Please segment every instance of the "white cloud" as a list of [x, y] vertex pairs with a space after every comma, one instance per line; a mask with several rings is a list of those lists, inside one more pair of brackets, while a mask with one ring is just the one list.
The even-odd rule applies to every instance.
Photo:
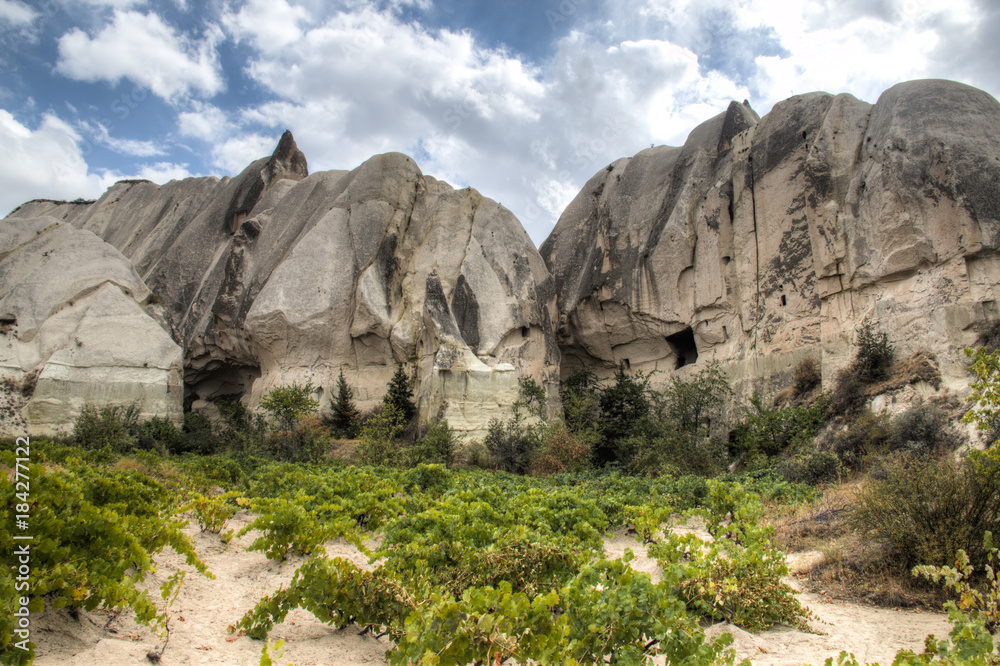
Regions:
[[[88, 0], [119, 4], [108, 24], [95, 34], [73, 30], [60, 40], [58, 72], [89, 82], [129, 79], [176, 103], [178, 134], [210, 143], [210, 165], [224, 174], [236, 174], [253, 160], [270, 153], [282, 129], [292, 129], [313, 170], [354, 167], [374, 154], [393, 150], [417, 155], [422, 170], [460, 186], [471, 185], [513, 210], [540, 244], [563, 209], [587, 179], [606, 164], [654, 144], [681, 144], [696, 125], [725, 110], [730, 101], [748, 99], [761, 114], [787, 96], [818, 90], [850, 92], [872, 103], [882, 90], [902, 79], [967, 72], [971, 84], [980, 78], [1000, 82], [991, 53], [997, 53], [1000, 12], [986, 9], [993, 0], [672, 0], [611, 0], [575, 4], [571, 22], [577, 28], [549, 46], [549, 57], [532, 62], [512, 51], [485, 47], [472, 33], [428, 29], [413, 19], [412, 9], [430, 9], [429, 0], [349, 0], [333, 5], [316, 0], [232, 0], [221, 4], [220, 26], [248, 57], [242, 73], [264, 90], [253, 90], [236, 109], [222, 99], [204, 100], [225, 87], [216, 48], [224, 36], [211, 26], [203, 35], [183, 34], [155, 15], [122, 10], [131, 0]], [[165, 154], [158, 142], [118, 142], [113, 149], [141, 157]], [[188, 165], [157, 164], [146, 168], [182, 174]]]
[[178, 113], [178, 128], [182, 135], [196, 138], [211, 142], [230, 135], [234, 127], [225, 113], [217, 107], [210, 104], [194, 103], [192, 110]]
[[0, 211], [6, 212], [33, 198], [53, 198], [58, 199], [93, 198], [99, 196], [105, 188], [99, 176], [89, 172], [81, 146], [82, 138], [72, 127], [52, 114], [46, 114], [37, 128], [32, 130], [19, 122], [6, 110], [0, 109], [0, 152], [5, 156], [0, 162], [0, 181], [5, 184], [0, 190]]
[[81, 0], [86, 4], [95, 6], [110, 7], [118, 9], [127, 9], [134, 6], [141, 6], [146, 5], [146, 0]]
[[16, 27], [24, 27], [30, 25], [38, 16], [38, 12], [18, 0], [0, 0], [0, 25], [5, 24]]
[[[151, 165], [142, 165], [138, 172], [128, 178], [136, 178], [149, 180], [158, 184], [163, 184], [171, 180], [179, 180], [193, 176], [188, 169], [188, 164], [178, 164], [166, 162], [158, 162]], [[121, 180], [123, 177], [118, 176], [115, 180]]]
[[[701, 76], [694, 52], [669, 42], [652, 38], [604, 43], [587, 34], [573, 33], [559, 43], [553, 60], [543, 69], [504, 51], [483, 48], [471, 34], [429, 30], [400, 20], [390, 11], [378, 12], [366, 5], [309, 24], [306, 14], [282, 0], [265, 5], [254, 0], [222, 21], [230, 33], [258, 50], [247, 72], [279, 99], [244, 109], [238, 119], [244, 128], [265, 127], [275, 134], [290, 127], [314, 169], [352, 168], [372, 155], [389, 150], [427, 153], [421, 160], [422, 170], [460, 186], [470, 184], [514, 211], [539, 243], [578, 188], [602, 165], [656, 142], [681, 142], [694, 125], [724, 110], [732, 97], [745, 98], [750, 93], [719, 75]], [[241, 151], [231, 138], [215, 150], [216, 164], [232, 174], [274, 147], [251, 137], [255, 150]], [[296, 38], [278, 48], [260, 17], [267, 11], [275, 25], [293, 23]], [[184, 118], [185, 127], [194, 135], [193, 119]]]
[[122, 155], [138, 157], [147, 157], [163, 155], [166, 153], [166, 148], [157, 142], [145, 140], [126, 139], [114, 136], [106, 126], [100, 123], [92, 123], [80, 122], [79, 127], [90, 135], [94, 143], [104, 146], [113, 151]]
[[179, 34], [157, 15], [115, 10], [112, 22], [92, 37], [76, 27], [59, 39], [59, 58], [55, 70], [73, 79], [92, 82], [105, 81], [115, 83], [124, 78], [146, 87], [162, 98], [172, 100], [196, 93], [210, 96], [223, 90], [224, 84], [215, 48], [221, 36], [217, 29], [209, 28], [199, 40]]
[[262, 157], [266, 157], [272, 154], [279, 138], [275, 136], [265, 136], [258, 134], [248, 134], [228, 139], [213, 148], [213, 161], [225, 174], [234, 175], [239, 173], [252, 162]]
[[230, 13], [225, 16], [224, 23], [237, 39], [252, 39], [262, 51], [275, 52], [287, 45], [301, 39], [303, 33], [300, 24], [307, 22], [310, 18], [308, 12], [304, 8], [290, 5], [284, 0], [250, 0], [236, 14]]

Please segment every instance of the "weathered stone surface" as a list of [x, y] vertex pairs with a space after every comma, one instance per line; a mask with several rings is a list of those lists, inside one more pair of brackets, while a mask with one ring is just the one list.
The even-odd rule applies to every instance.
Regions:
[[141, 276], [134, 289], [141, 291], [143, 280], [162, 303], [165, 325], [184, 349], [184, 375], [188, 403], [203, 406], [221, 398], [241, 398], [251, 407], [274, 385], [312, 381], [324, 406], [342, 369], [362, 409], [372, 408], [383, 395], [398, 362], [404, 363], [415, 381], [422, 418], [444, 417], [458, 430], [476, 434], [517, 399], [519, 377], [531, 376], [547, 386], [558, 380], [559, 353], [554, 337], [555, 294], [550, 274], [525, 232], [512, 213], [471, 189], [459, 190], [422, 174], [412, 159], [397, 153], [375, 156], [354, 170], [307, 174], [304, 159], [287, 132], [271, 157], [258, 160], [233, 179], [193, 178], [157, 186], [147, 182], [118, 183], [91, 205], [30, 202], [11, 214], [7, 224], [26, 216], [48, 215], [100, 236], [130, 258]]
[[[33, 434], [52, 435], [67, 431], [85, 404], [139, 404], [143, 417], [160, 416], [180, 421], [182, 402], [182, 351], [141, 304], [150, 293], [126, 257], [92, 233], [50, 217], [10, 219], [0, 226], [0, 331], [0, 373], [4, 377], [6, 398], [21, 411], [19, 418], [6, 419], [2, 425], [12, 433], [25, 430]], [[27, 383], [34, 387], [22, 393], [21, 388]]]
[[927, 348], [939, 358], [946, 386], [965, 387], [967, 380], [959, 349], [976, 341], [975, 322], [1000, 315], [995, 305], [1000, 271], [1000, 104], [986, 93], [951, 81], [916, 81], [893, 86], [872, 106], [848, 95], [808, 94], [780, 102], [761, 120], [737, 104], [692, 132], [683, 148], [655, 148], [618, 161], [596, 174], [565, 212], [541, 252], [556, 280], [564, 376], [582, 365], [608, 372], [625, 360], [633, 369], [654, 370], [660, 380], [696, 358], [722, 360], [735, 383], [748, 387], [782, 379], [805, 356], [822, 361], [825, 380], [849, 361], [857, 328], [865, 320], [877, 321], [903, 355]]

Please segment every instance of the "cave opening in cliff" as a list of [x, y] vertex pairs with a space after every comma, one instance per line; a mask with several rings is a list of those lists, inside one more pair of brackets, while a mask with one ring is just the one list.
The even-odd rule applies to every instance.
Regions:
[[698, 357], [698, 353], [692, 327], [687, 328], [666, 337], [666, 341], [677, 359], [675, 369], [679, 369], [687, 365], [695, 363]]

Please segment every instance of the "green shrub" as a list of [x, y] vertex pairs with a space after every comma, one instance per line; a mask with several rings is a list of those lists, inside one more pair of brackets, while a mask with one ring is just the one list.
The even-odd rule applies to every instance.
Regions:
[[404, 466], [410, 467], [421, 464], [438, 464], [450, 467], [454, 461], [456, 450], [456, 438], [449, 428], [446, 419], [431, 425], [427, 432], [416, 444], [404, 449], [401, 453], [401, 461]]
[[675, 430], [668, 427], [657, 427], [654, 434], [645, 434], [633, 437], [626, 441], [622, 447], [633, 455], [634, 467], [631, 471], [659, 475], [667, 474], [677, 476], [692, 474], [708, 477], [713, 476], [723, 471], [726, 458], [726, 446], [720, 437], [702, 437], [680, 430]]
[[334, 436], [351, 439], [356, 436], [359, 428], [360, 415], [353, 401], [353, 391], [344, 379], [341, 369], [337, 382], [337, 391], [336, 398], [330, 400], [331, 413], [327, 420]]
[[693, 613], [714, 619], [728, 621], [751, 631], [760, 631], [780, 622], [804, 628], [809, 614], [782, 579], [788, 572], [783, 553], [773, 543], [773, 529], [759, 525], [763, 512], [760, 499], [738, 484], [708, 481], [708, 493], [704, 508], [690, 512], [704, 517], [711, 540], [706, 542], [693, 533], [681, 535], [668, 531], [663, 540], [649, 547], [649, 555], [657, 560], [666, 577], [672, 577], [675, 591]]
[[826, 451], [814, 451], [807, 453], [799, 454], [780, 461], [776, 466], [776, 470], [783, 479], [791, 483], [805, 483], [811, 485], [817, 485], [836, 482], [839, 477], [841, 467], [839, 458], [834, 453]]
[[396, 454], [396, 438], [402, 433], [404, 426], [404, 415], [393, 403], [384, 402], [364, 424], [361, 429], [360, 435], [361, 443], [357, 450], [357, 455], [362, 464], [373, 465], [387, 465], [394, 461]]
[[399, 413], [405, 425], [416, 415], [416, 406], [413, 401], [414, 396], [411, 381], [403, 369], [403, 365], [399, 363], [388, 387], [387, 392], [383, 399], [383, 404], [392, 405]]
[[266, 442], [268, 434], [268, 427], [262, 414], [253, 414], [240, 403], [232, 401], [222, 401], [217, 404], [219, 411], [223, 418], [223, 423], [219, 433], [220, 446], [245, 462], [248, 458], [268, 456], [268, 452]]
[[859, 331], [856, 342], [857, 350], [853, 366], [856, 373], [862, 381], [870, 383], [886, 379], [893, 362], [895, 353], [894, 346], [889, 343], [887, 334], [883, 331], [879, 330], [870, 322], [865, 322]]
[[598, 427], [598, 409], [597, 378], [595, 374], [587, 370], [579, 370], [561, 382], [560, 393], [566, 427], [573, 432], [586, 431], [596, 431]]
[[545, 390], [533, 377], [527, 377], [519, 380], [519, 405], [527, 409], [529, 413], [540, 419], [544, 420], [545, 416], [545, 410], [547, 403]]
[[974, 423], [979, 431], [987, 431], [988, 443], [994, 443], [1000, 435], [1000, 367], [1000, 350], [991, 350], [985, 346], [974, 350], [966, 348], [965, 355], [973, 360], [969, 367], [976, 375], [976, 381], [970, 384], [973, 393], [965, 399], [973, 405], [962, 418], [962, 423]]
[[886, 452], [889, 439], [892, 435], [892, 425], [890, 417], [884, 413], [875, 414], [869, 410], [865, 410], [852, 421], [845, 430], [838, 432], [833, 436], [832, 449], [844, 465], [854, 470], [861, 470], [864, 465], [865, 458], [870, 455]]
[[847, 367], [838, 373], [834, 388], [831, 394], [829, 403], [831, 413], [837, 415], [852, 416], [865, 408], [868, 398], [865, 385], [857, 374], [853, 371], [853, 367]]
[[796, 366], [793, 377], [793, 392], [798, 398], [806, 395], [821, 384], [822, 376], [820, 364], [811, 358], [806, 358]]
[[139, 407], [136, 402], [129, 405], [108, 405], [98, 409], [92, 405], [86, 405], [82, 410], [74, 425], [73, 437], [78, 445], [87, 450], [100, 450], [106, 447], [116, 453], [128, 453], [136, 448], [137, 438]]
[[331, 433], [319, 417], [314, 415], [298, 420], [292, 430], [284, 431], [272, 430], [267, 439], [271, 457], [276, 460], [287, 462], [318, 462], [325, 456], [330, 443]]
[[731, 453], [751, 457], [758, 455], [775, 456], [789, 449], [810, 443], [827, 419], [828, 413], [827, 401], [821, 399], [811, 405], [801, 405], [796, 407], [768, 408], [764, 406], [758, 395], [750, 399], [750, 406], [744, 410], [743, 420], [737, 425], [732, 436]]
[[600, 390], [599, 397], [600, 417], [604, 441], [598, 446], [596, 451], [598, 462], [603, 465], [612, 462], [625, 462], [628, 457], [621, 447], [622, 442], [635, 434], [638, 427], [650, 414], [651, 405], [648, 378], [638, 374], [630, 374], [626, 372], [624, 364], [621, 364], [615, 374], [613, 383]]
[[184, 413], [184, 420], [182, 430], [182, 437], [179, 448], [169, 452], [174, 453], [194, 452], [203, 455], [212, 455], [219, 451], [222, 441], [214, 435], [211, 424], [207, 416], [199, 412]]
[[514, 415], [508, 420], [492, 419], [489, 424], [488, 431], [483, 443], [490, 455], [495, 469], [518, 474], [526, 474], [531, 467], [533, 456], [540, 446], [536, 433], [532, 429], [525, 427], [522, 416], [516, 411]]
[[601, 439], [594, 429], [573, 431], [564, 424], [546, 429], [542, 436], [539, 450], [533, 461], [531, 473], [543, 476], [566, 472], [580, 472], [588, 467], [592, 458], [594, 447]]
[[661, 426], [682, 431], [696, 437], [708, 437], [722, 435], [727, 429], [722, 419], [724, 409], [733, 394], [729, 381], [718, 362], [713, 362], [686, 381], [674, 375], [660, 398], [658, 408], [660, 414]]
[[637, 472], [712, 475], [722, 470], [726, 462], [727, 451], [723, 437], [729, 431], [723, 415], [727, 401], [732, 397], [732, 388], [717, 362], [713, 362], [686, 380], [674, 375], [663, 392], [652, 396], [651, 414], [644, 429], [635, 433], [623, 446]]
[[890, 458], [884, 465], [884, 479], [868, 481], [859, 493], [858, 504], [851, 516], [853, 526], [865, 536], [891, 545], [893, 561], [907, 570], [919, 564], [945, 566], [959, 549], [965, 550], [974, 563], [984, 563], [983, 536], [986, 531], [1000, 534], [1000, 449], [994, 447], [986, 451], [972, 451], [964, 461], [957, 462], [949, 458], [939, 460], [897, 456]]
[[313, 388], [311, 383], [300, 385], [294, 383], [288, 386], [280, 386], [273, 389], [260, 400], [260, 408], [270, 415], [272, 428], [289, 431], [295, 430], [296, 421], [313, 412], [318, 408], [319, 404], [312, 396]]
[[184, 436], [169, 419], [155, 416], [148, 420], [137, 424], [135, 428], [136, 444], [137, 449], [149, 451], [156, 451], [162, 453], [168, 453], [180, 452], [184, 447]]
[[947, 414], [936, 405], [922, 404], [913, 407], [895, 417], [892, 422], [892, 431], [888, 440], [889, 449], [920, 455], [928, 454], [939, 455], [957, 448], [961, 443], [960, 435], [951, 428]]

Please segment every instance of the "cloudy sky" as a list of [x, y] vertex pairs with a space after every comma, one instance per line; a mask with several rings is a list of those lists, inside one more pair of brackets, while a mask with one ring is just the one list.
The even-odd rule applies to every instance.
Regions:
[[193, 175], [235, 175], [252, 160], [270, 153], [284, 128], [291, 129], [312, 170], [353, 168], [375, 153], [398, 150], [414, 157], [424, 172], [461, 187], [472, 186], [515, 212], [538, 245], [547, 236], [563, 208], [592, 174], [613, 160], [654, 144], [680, 145], [693, 126], [724, 110], [730, 100], [747, 100], [762, 115], [784, 97], [816, 90], [850, 93], [869, 102], [898, 80], [934, 77], [960, 80], [1000, 96], [1000, 2], [994, 0], [381, 0], [0, 0], [0, 216], [31, 198], [96, 198], [118, 178], [139, 177], [161, 182]]

